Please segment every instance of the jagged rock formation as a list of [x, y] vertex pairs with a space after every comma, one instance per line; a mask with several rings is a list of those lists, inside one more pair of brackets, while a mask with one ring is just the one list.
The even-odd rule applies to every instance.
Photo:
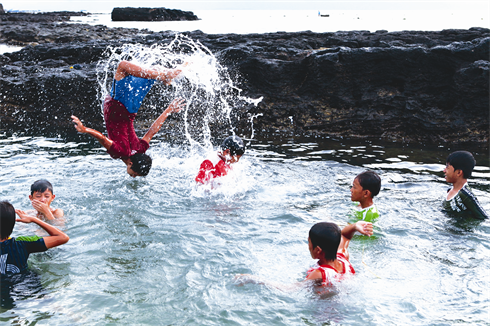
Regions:
[[132, 7], [120, 8], [117, 7], [112, 10], [111, 17], [112, 21], [182, 21], [199, 20], [199, 18], [190, 11], [185, 11], [173, 9], [159, 8], [130, 8]]
[[[264, 137], [271, 133], [315, 134], [322, 136], [371, 137], [394, 140], [439, 143], [475, 142], [483, 144], [488, 143], [489, 129], [489, 57], [490, 37], [488, 29], [475, 28], [467, 30], [446, 30], [438, 32], [409, 31], [390, 33], [385, 31], [369, 32], [365, 31], [324, 33], [305, 32], [238, 35], [232, 34], [208, 35], [198, 31], [185, 34], [207, 46], [229, 70], [239, 76], [244, 95], [256, 98], [260, 96], [264, 97], [258, 107], [250, 106], [236, 109], [234, 118], [239, 132], [249, 133], [249, 116], [262, 113], [254, 122], [255, 130]], [[174, 37], [174, 33], [145, 31], [78, 24], [57, 24], [55, 29], [52, 23], [25, 23], [9, 24], [0, 21], [0, 43], [32, 44], [17, 52], [0, 55], [0, 131], [61, 134], [74, 131], [69, 118], [75, 111], [93, 127], [103, 130], [103, 122], [100, 114], [94, 67], [107, 46], [128, 43], [152, 44], [157, 43], [169, 43]], [[76, 63], [81, 69], [70, 69]]]

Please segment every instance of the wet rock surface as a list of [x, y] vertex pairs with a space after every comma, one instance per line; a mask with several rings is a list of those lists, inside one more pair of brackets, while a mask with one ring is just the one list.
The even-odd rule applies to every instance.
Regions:
[[[378, 31], [373, 33], [366, 31], [323, 33], [302, 32], [237, 35], [233, 34], [205, 34], [199, 31], [184, 33], [209, 48], [230, 72], [238, 77], [244, 95], [255, 98], [263, 96], [262, 102], [256, 107], [252, 106], [236, 108], [234, 119], [239, 132], [250, 136], [250, 118], [257, 114], [264, 114], [254, 119], [255, 133], [264, 136], [272, 134], [308, 134], [367, 138], [371, 137], [398, 141], [436, 143], [458, 143], [467, 142], [488, 144], [489, 126], [489, 62], [490, 30], [481, 28], [466, 30], [446, 30], [438, 32], [411, 31], [395, 32]], [[75, 132], [68, 117], [75, 113], [96, 129], [104, 130], [97, 91], [96, 64], [108, 46], [117, 46], [127, 43], [151, 44], [172, 42], [176, 33], [63, 23], [41, 22], [19, 22], [11, 25], [1, 21], [0, 42], [26, 45], [21, 51], [0, 55], [0, 132], [20, 132], [56, 135]], [[154, 118], [145, 113], [141, 118]]]

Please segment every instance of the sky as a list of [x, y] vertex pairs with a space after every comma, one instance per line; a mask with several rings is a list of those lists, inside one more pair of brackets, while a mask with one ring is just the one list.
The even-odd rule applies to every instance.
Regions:
[[44, 0], [0, 0], [5, 10], [10, 10], [75, 11], [85, 10], [92, 13], [111, 12], [114, 7], [163, 7], [171, 9], [178, 9], [187, 11], [200, 10], [384, 10], [469, 10], [474, 11], [489, 10], [489, 0], [452, 1], [442, 0], [382, 0], [376, 1], [368, 0], [320, 1], [254, 0], [191, 0], [169, 1], [134, 0]]

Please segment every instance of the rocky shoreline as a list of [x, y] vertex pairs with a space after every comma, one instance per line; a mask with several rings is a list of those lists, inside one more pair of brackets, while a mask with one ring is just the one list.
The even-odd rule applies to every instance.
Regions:
[[[231, 72], [240, 76], [243, 95], [255, 98], [263, 96], [263, 101], [257, 106], [238, 108], [235, 118], [238, 133], [250, 134], [249, 116], [262, 113], [261, 117], [254, 120], [255, 133], [264, 135], [278, 133], [303, 135], [338, 136], [353, 138], [375, 138], [388, 140], [439, 144], [472, 143], [488, 146], [489, 128], [489, 63], [490, 29], [474, 28], [467, 30], [378, 32], [359, 31], [327, 33], [300, 32], [238, 35], [234, 34], [205, 34], [199, 31], [183, 33], [209, 48]], [[150, 44], [161, 43], [166, 44], [174, 39], [175, 33], [77, 24], [54, 21], [7, 21], [0, 14], [0, 43], [26, 46], [21, 51], [0, 55], [0, 132], [57, 135], [73, 131], [69, 117], [75, 111], [93, 127], [103, 130], [103, 121], [98, 109], [97, 88], [95, 66], [106, 47], [131, 43]], [[74, 65], [82, 69], [70, 69]]]

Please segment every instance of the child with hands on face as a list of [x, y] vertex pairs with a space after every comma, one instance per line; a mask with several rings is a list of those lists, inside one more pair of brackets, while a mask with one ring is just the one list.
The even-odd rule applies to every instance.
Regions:
[[53, 201], [56, 197], [53, 192], [53, 188], [52, 184], [48, 181], [44, 179], [41, 179], [34, 182], [31, 186], [31, 195], [29, 195], [29, 198], [34, 209], [35, 210], [29, 210], [25, 212], [18, 210], [20, 212], [24, 214], [35, 216], [42, 220], [52, 220], [62, 218], [64, 214], [63, 210], [58, 208], [58, 209], [53, 208], [50, 206]]

